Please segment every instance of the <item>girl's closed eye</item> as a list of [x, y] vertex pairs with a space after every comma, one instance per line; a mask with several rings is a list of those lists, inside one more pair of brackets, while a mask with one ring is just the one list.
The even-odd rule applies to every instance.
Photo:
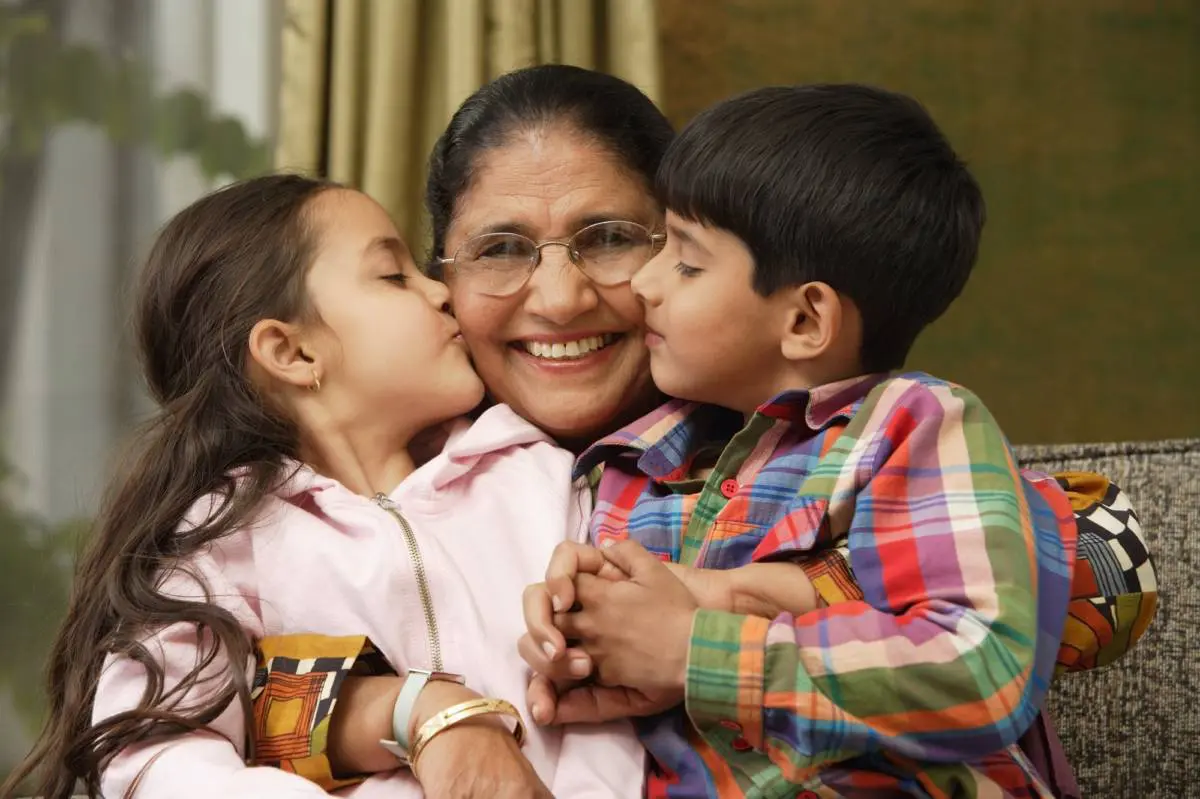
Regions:
[[701, 269], [688, 265], [682, 262], [678, 262], [675, 268], [680, 275], [684, 277], [693, 277], [701, 273]]
[[402, 272], [400, 273], [391, 274], [383, 276], [383, 279], [387, 281], [392, 282], [402, 287], [406, 286], [410, 278], [410, 276]]

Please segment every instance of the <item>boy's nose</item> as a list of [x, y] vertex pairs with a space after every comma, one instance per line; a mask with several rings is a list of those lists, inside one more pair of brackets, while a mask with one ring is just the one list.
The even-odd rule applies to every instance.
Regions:
[[657, 304], [660, 298], [659, 293], [656, 289], [657, 284], [656, 273], [664, 253], [660, 252], [652, 258], [635, 273], [630, 281], [630, 287], [637, 298], [646, 304]]

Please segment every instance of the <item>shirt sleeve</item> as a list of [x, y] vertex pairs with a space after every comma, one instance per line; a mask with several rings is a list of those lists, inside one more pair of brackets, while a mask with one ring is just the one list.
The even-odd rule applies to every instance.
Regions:
[[[1153, 619], [1157, 608], [1157, 575], [1136, 514], [1125, 492], [1099, 473], [1066, 472], [1048, 476], [1025, 470], [1023, 475], [1041, 494], [1055, 495], [1064, 490], [1071, 503], [1078, 541], [1068, 615], [1056, 662], [1056, 675], [1109, 665], [1119, 659], [1138, 642]], [[863, 598], [851, 569], [849, 547], [842, 544], [796, 558], [825, 605]]]
[[685, 708], [696, 727], [719, 752], [748, 744], [768, 755], [792, 782], [801, 779], [816, 766], [878, 750], [939, 763], [971, 760], [1013, 744], [1034, 719], [1053, 671], [1067, 605], [1074, 548], [1068, 501], [1061, 493], [1054, 505], [1022, 479], [1002, 433], [982, 403], [965, 389], [897, 378], [875, 389], [809, 479], [832, 481], [818, 494], [831, 497], [829, 515], [847, 514], [849, 561], [862, 596], [797, 617], [785, 615], [772, 621], [708, 610], [696, 612], [689, 657]]
[[300, 776], [329, 791], [355, 784], [364, 778], [356, 776], [334, 777], [327, 753], [329, 724], [346, 677], [397, 674], [366, 636], [326, 636], [312, 633], [265, 637], [259, 643], [252, 695], [253, 699], [253, 765], [278, 768]]
[[[241, 703], [235, 700], [203, 729], [133, 745], [119, 752], [103, 771], [101, 782], [103, 796], [133, 796], [139, 799], [207, 799], [218, 796], [228, 799], [259, 797], [323, 797], [329, 794], [312, 782], [279, 769], [248, 766], [244, 760], [246, 719]], [[242, 667], [250, 680], [254, 663], [232, 664], [223, 649], [206, 662], [212, 643], [209, 636], [202, 636], [195, 624], [178, 623], [149, 634], [143, 642], [147, 652], [164, 668], [163, 691], [167, 694], [201, 663], [205, 664], [193, 688], [177, 698], [176, 708], [195, 706], [227, 684], [230, 671]], [[241, 622], [249, 640], [261, 632], [261, 624], [236, 586], [222, 577], [222, 571], [207, 555], [196, 563], [195, 575], [173, 575], [164, 583], [163, 592], [181, 599], [205, 601], [204, 585], [210, 586], [210, 595]], [[99, 721], [141, 706], [148, 679], [145, 668], [131, 657], [109, 655], [98, 681], [93, 708], [93, 720]], [[221, 566], [232, 568], [228, 560]]]
[[1154, 617], [1158, 600], [1156, 572], [1136, 514], [1125, 492], [1103, 476], [1093, 473], [1067, 472], [1054, 475], [1053, 482], [1068, 494], [1078, 531], [1078, 555], [1075, 561], [1070, 605], [1057, 660], [1057, 673], [1091, 669], [1113, 663], [1131, 649], [1142, 636]]

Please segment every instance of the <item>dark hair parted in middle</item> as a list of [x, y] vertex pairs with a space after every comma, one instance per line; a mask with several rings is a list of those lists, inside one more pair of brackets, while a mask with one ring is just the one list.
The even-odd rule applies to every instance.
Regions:
[[986, 210], [979, 186], [926, 111], [909, 97], [866, 86], [843, 84], [763, 88], [726, 100], [700, 114], [684, 128], [668, 150], [657, 175], [656, 190], [667, 209], [687, 219], [729, 231], [745, 242], [755, 261], [754, 289], [763, 295], [808, 282], [824, 282], [853, 301], [863, 317], [862, 368], [867, 371], [884, 371], [901, 367], [918, 334], [943, 313], [964, 288], [975, 262]]
[[[519, 132], [546, 126], [566, 125], [610, 151], [631, 173], [644, 177], [650, 192], [659, 163], [675, 133], [669, 122], [648, 97], [629, 82], [607, 74], [567, 65], [542, 65], [509, 72], [481, 87], [460, 106], [434, 147], [430, 158], [425, 197], [426, 209], [431, 218], [433, 258], [444, 256], [446, 234], [462, 196], [469, 190], [480, 154], [506, 144]], [[431, 267], [431, 276], [441, 278], [439, 268]]]

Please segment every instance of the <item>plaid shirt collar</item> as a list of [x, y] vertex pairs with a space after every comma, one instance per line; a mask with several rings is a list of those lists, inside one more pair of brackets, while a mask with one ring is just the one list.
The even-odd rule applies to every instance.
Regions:
[[[746, 425], [740, 413], [728, 409], [681, 400], [671, 400], [630, 425], [597, 441], [581, 454], [575, 465], [575, 478], [585, 475], [600, 463], [612, 457], [634, 458], [641, 472], [658, 481], [679, 480], [686, 476], [692, 458], [703, 443], [727, 439]], [[804, 390], [789, 390], [776, 395], [756, 409], [756, 414], [805, 427], [814, 433], [823, 430], [834, 422], [851, 418], [872, 389], [889, 376], [886, 372], [861, 376]]]

